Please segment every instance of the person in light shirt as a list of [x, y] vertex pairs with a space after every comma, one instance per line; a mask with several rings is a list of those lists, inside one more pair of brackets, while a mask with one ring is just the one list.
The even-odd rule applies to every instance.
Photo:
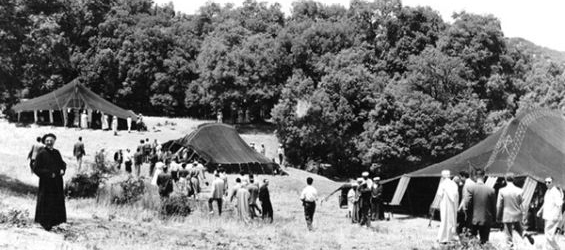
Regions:
[[537, 214], [538, 217], [542, 217], [544, 220], [544, 226], [545, 224], [544, 232], [546, 240], [546, 249], [560, 249], [560, 248], [556, 241], [555, 236], [557, 227], [562, 219], [563, 194], [559, 188], [553, 183], [552, 177], [545, 178], [545, 183], [547, 187], [547, 190], [544, 197], [544, 202]]
[[440, 225], [438, 233], [438, 240], [440, 244], [446, 244], [452, 242], [456, 240], [456, 216], [459, 199], [458, 187], [456, 183], [451, 179], [451, 174], [449, 170], [443, 170], [441, 173], [442, 177], [438, 189], [437, 194], [440, 198]]
[[307, 186], [303, 189], [301, 195], [300, 194], [300, 199], [302, 202], [304, 209], [306, 222], [307, 224], [308, 230], [312, 231], [313, 229], [312, 224], [316, 206], [316, 201], [318, 198], [318, 194], [316, 189], [312, 186], [313, 182], [313, 179], [309, 176], [306, 181], [307, 182]]

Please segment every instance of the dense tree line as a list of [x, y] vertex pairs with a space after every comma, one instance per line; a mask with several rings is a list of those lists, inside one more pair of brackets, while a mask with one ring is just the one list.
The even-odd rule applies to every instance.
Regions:
[[505, 38], [497, 18], [463, 12], [454, 14], [454, 23], [446, 23], [437, 12], [427, 7], [406, 7], [398, 0], [352, 0], [348, 8], [307, 0], [294, 2], [290, 16], [285, 17], [280, 5], [247, 0], [239, 7], [209, 3], [193, 15], [177, 13], [172, 5], [155, 6], [151, 0], [7, 0], [0, 2], [0, 102], [9, 106], [24, 98], [34, 97], [53, 90], [76, 78], [97, 93], [123, 107], [147, 114], [205, 117], [220, 111], [232, 121], [242, 117], [255, 121], [271, 118], [277, 127], [276, 134], [286, 149], [285, 154], [290, 164], [303, 167], [310, 161], [332, 164], [330, 175], [350, 175], [372, 166], [371, 170], [390, 176], [440, 161], [458, 153], [484, 138], [521, 110], [539, 106], [557, 108], [565, 104], [565, 70], [563, 64], [535, 56], [516, 42]]

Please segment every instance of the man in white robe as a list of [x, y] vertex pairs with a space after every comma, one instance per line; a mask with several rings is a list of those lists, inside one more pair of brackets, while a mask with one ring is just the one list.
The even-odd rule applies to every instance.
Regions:
[[447, 243], [456, 240], [456, 229], [457, 223], [456, 221], [458, 204], [459, 200], [458, 186], [454, 181], [450, 179], [451, 175], [450, 170], [445, 170], [441, 172], [442, 178], [439, 185], [437, 194], [440, 199], [440, 227], [438, 233], [438, 241], [441, 243]]

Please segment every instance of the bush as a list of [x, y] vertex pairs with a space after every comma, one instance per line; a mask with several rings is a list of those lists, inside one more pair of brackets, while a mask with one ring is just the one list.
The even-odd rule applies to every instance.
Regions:
[[164, 198], [162, 200], [160, 210], [160, 214], [166, 216], [187, 216], [190, 214], [191, 210], [189, 204], [189, 198], [186, 196], [172, 196], [174, 197]]
[[99, 186], [103, 178], [101, 172], [97, 171], [89, 174], [85, 173], [80, 173], [75, 176], [67, 183], [65, 192], [68, 197], [73, 198], [86, 198], [95, 197]]
[[134, 178], [130, 176], [127, 180], [117, 183], [121, 187], [123, 192], [119, 195], [115, 196], [111, 198], [112, 203], [121, 205], [126, 204], [131, 204], [137, 201], [142, 197], [145, 192], [145, 187], [143, 179]]
[[27, 227], [31, 226], [32, 222], [31, 218], [29, 216], [29, 212], [26, 210], [10, 209], [8, 212], [0, 211], [0, 224], [5, 225], [12, 227], [19, 227], [17, 228]]

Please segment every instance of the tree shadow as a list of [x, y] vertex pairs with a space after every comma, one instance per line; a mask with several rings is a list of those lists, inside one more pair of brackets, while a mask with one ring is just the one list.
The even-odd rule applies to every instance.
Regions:
[[36, 194], [37, 192], [37, 187], [28, 184], [16, 179], [3, 174], [0, 174], [0, 190], [8, 191], [17, 195], [23, 195]]

